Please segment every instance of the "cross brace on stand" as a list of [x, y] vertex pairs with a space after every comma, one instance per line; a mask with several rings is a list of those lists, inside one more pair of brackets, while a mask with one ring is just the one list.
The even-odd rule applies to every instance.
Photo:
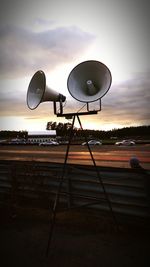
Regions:
[[[55, 224], [56, 218], [57, 208], [59, 201], [59, 199], [63, 182], [64, 181], [65, 173], [67, 165], [67, 161], [70, 147], [72, 138], [73, 136], [73, 131], [75, 120], [76, 116], [77, 117], [80, 127], [84, 134], [84, 136], [86, 143], [87, 146], [97, 175], [97, 177], [101, 185], [106, 199], [111, 213], [113, 219], [116, 225], [118, 226], [115, 215], [112, 209], [111, 203], [109, 199], [103, 183], [98, 169], [94, 158], [89, 144], [88, 143], [87, 137], [84, 131], [80, 120], [79, 115], [85, 115], [84, 111], [83, 113], [77, 113], [63, 114], [57, 116], [73, 117], [72, 124], [71, 126], [69, 139], [66, 151], [65, 158], [63, 166], [62, 175], [59, 183], [58, 188], [54, 202], [53, 208], [52, 211], [51, 223], [50, 228], [48, 242], [46, 254], [48, 256], [49, 249], [51, 242], [53, 232]], [[96, 114], [96, 112], [89, 112], [86, 114]]]

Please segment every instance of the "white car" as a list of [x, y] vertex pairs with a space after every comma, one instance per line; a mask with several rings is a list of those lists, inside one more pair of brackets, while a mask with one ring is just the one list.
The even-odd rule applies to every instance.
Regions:
[[[88, 141], [88, 144], [91, 145], [101, 145], [103, 144], [99, 141], [95, 140], [92, 140]], [[85, 142], [81, 144], [84, 145], [82, 146], [86, 145], [86, 142]]]
[[120, 145], [129, 146], [135, 145], [135, 142], [130, 140], [122, 140], [124, 141], [116, 142], [115, 145], [122, 146]]
[[39, 143], [39, 146], [55, 146], [59, 145], [59, 143], [55, 141], [49, 141], [45, 142]]

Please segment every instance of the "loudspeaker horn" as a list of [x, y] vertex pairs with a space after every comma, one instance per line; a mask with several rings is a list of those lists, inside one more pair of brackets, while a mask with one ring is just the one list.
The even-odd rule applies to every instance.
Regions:
[[29, 84], [27, 94], [27, 104], [29, 108], [33, 110], [33, 109], [37, 108], [40, 103], [48, 101], [59, 102], [64, 102], [66, 99], [67, 98], [63, 95], [56, 92], [47, 86], [46, 85], [46, 78], [45, 74], [42, 70], [38, 70], [33, 76]]
[[98, 61], [92, 60], [88, 60], [90, 61], [85, 61], [77, 65], [77, 66], [73, 68], [68, 77], [67, 84], [68, 90], [72, 97], [81, 102], [85, 102], [88, 103], [93, 102], [103, 97], [108, 91], [111, 85], [112, 79], [111, 73], [107, 66], [102, 63]]

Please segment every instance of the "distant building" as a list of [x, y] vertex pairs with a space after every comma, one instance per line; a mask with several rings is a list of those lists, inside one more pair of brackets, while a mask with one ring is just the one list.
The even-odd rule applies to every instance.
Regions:
[[48, 142], [54, 138], [56, 137], [56, 130], [47, 130], [43, 131], [29, 131], [28, 134], [28, 143], [34, 144], [44, 142]]

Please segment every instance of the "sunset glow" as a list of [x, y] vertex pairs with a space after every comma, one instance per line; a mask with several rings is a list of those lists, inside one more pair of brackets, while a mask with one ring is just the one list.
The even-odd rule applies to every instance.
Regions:
[[23, 3], [16, 1], [9, 3], [9, 12], [6, 0], [1, 12], [0, 21], [0, 36], [1, 40], [0, 45], [0, 52], [1, 56], [0, 67], [0, 81], [1, 99], [0, 120], [1, 130], [44, 130], [48, 121], [56, 121], [65, 122], [65, 118], [57, 118], [53, 111], [53, 103], [43, 103], [34, 111], [29, 110], [26, 103], [26, 96], [29, 83], [32, 77], [37, 70], [44, 70], [46, 77], [47, 85], [54, 90], [66, 96], [66, 101], [64, 109], [66, 113], [72, 112], [76, 112], [81, 109], [83, 105], [71, 97], [68, 91], [67, 85], [67, 81], [70, 71], [78, 64], [87, 60], [96, 60], [102, 62], [110, 69], [112, 76], [112, 84], [109, 91], [102, 100], [102, 110], [96, 115], [82, 118], [84, 128], [93, 129], [104, 129], [106, 130], [128, 126], [149, 125], [150, 113], [149, 114], [150, 82], [150, 66], [149, 49], [150, 45], [148, 37], [149, 33], [148, 23], [149, 19], [147, 4], [145, 0], [140, 3], [125, 1], [112, 0], [106, 1], [70, 1], [66, 0], [62, 1], [57, 0], [53, 1], [44, 0], [40, 1], [31, 0]]

